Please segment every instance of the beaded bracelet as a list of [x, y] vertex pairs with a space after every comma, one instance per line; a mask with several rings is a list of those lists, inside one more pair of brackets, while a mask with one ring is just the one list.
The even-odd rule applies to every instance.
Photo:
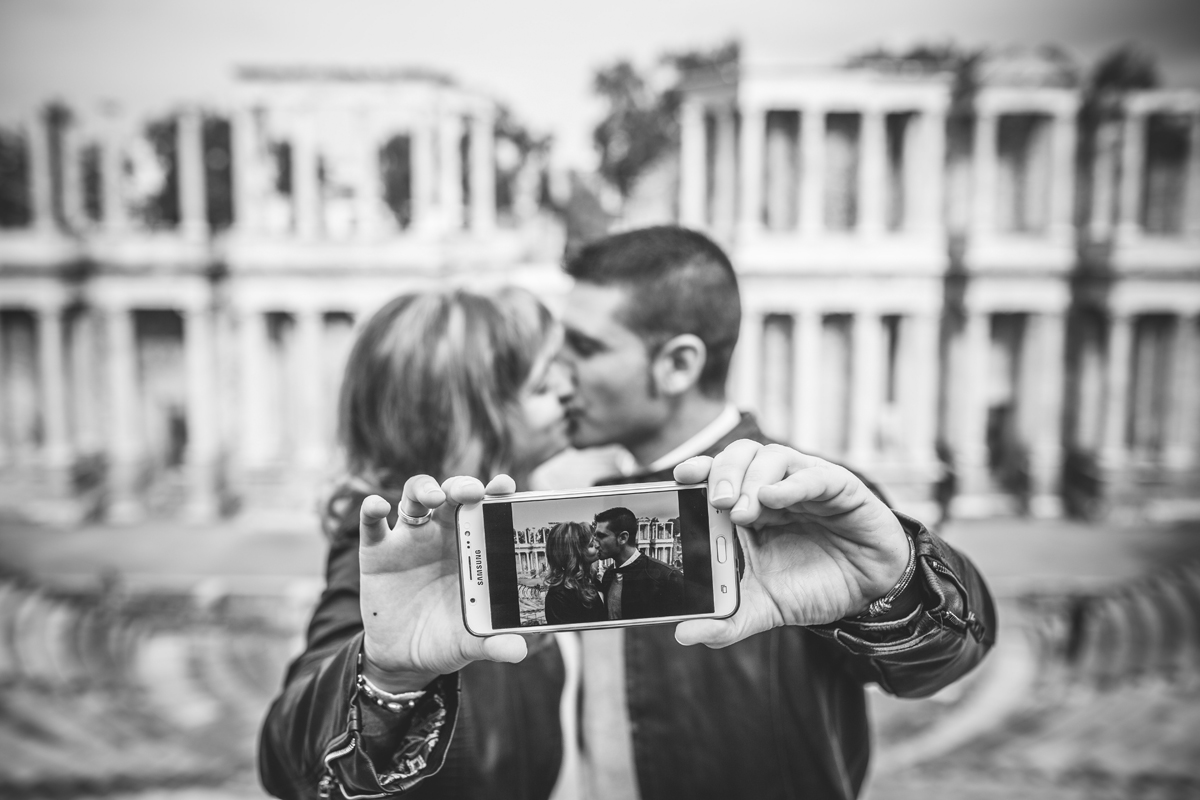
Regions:
[[908, 558], [905, 569], [899, 581], [886, 595], [871, 602], [865, 611], [859, 616], [869, 618], [877, 617], [890, 611], [894, 602], [904, 590], [908, 587], [915, 572], [916, 564], [916, 549], [911, 537], [906, 534], [905, 538], [908, 543]]
[[388, 692], [374, 685], [365, 675], [363, 671], [363, 655], [360, 651], [357, 661], [357, 686], [360, 692], [379, 706], [395, 713], [410, 710], [425, 696], [427, 690], [419, 690], [407, 692], [395, 693]]
[[360, 673], [357, 680], [358, 687], [363, 694], [381, 707], [396, 713], [412, 709], [421, 698], [426, 694], [426, 690], [421, 690], [399, 693], [391, 693], [381, 689], [373, 684], [364, 675]]

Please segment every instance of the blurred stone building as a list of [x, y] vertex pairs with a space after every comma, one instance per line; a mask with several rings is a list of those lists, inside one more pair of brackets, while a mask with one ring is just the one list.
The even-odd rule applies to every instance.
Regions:
[[961, 516], [1025, 510], [1039, 515], [1104, 512], [1118, 505], [1164, 515], [1196, 513], [1200, 476], [1200, 91], [1131, 91], [1098, 115], [1080, 113], [1085, 98], [1074, 77], [1049, 60], [1014, 57], [984, 60], [971, 87], [963, 87], [949, 74], [900, 69], [775, 70], [750, 66], [692, 74], [682, 88], [677, 214], [682, 223], [707, 230], [728, 246], [741, 276], [745, 316], [732, 385], [739, 404], [759, 409], [767, 432], [869, 472], [902, 506], [921, 512], [938, 500]]
[[553, 295], [560, 288], [561, 233], [538, 213], [539, 154], [505, 136], [504, 111], [494, 100], [433, 73], [244, 68], [236, 101], [162, 108], [38, 109], [2, 128], [0, 139], [0, 403], [0, 503], [38, 516], [68, 519], [95, 512], [115, 521], [162, 514], [205, 518], [241, 510], [314, 507], [314, 485], [335, 468], [334, 431], [336, 392], [356, 322], [399, 292], [457, 282], [483, 289], [502, 282], [525, 282]]
[[[739, 405], [758, 411], [768, 432], [871, 473], [903, 508], [933, 519], [935, 502], [958, 514], [1103, 512], [1117, 505], [1165, 515], [1195, 512], [1200, 473], [1200, 91], [1132, 91], [1092, 114], [1075, 79], [1052, 62], [1010, 58], [985, 61], [968, 88], [947, 74], [891, 69], [776, 70], [751, 66], [690, 76], [681, 89], [678, 175], [644, 180], [673, 195], [665, 211], [640, 212], [646, 222], [670, 219], [706, 230], [729, 248], [742, 279], [745, 320], [730, 388]], [[561, 226], [538, 213], [539, 159], [508, 135], [496, 102], [434, 73], [246, 68], [236, 101], [153, 109], [42, 109], [0, 127], [0, 502], [43, 517], [212, 515], [313, 507], [315, 484], [336, 467], [333, 425], [337, 384], [356, 322], [398, 292], [438, 285], [523, 283], [552, 301], [563, 290]]]

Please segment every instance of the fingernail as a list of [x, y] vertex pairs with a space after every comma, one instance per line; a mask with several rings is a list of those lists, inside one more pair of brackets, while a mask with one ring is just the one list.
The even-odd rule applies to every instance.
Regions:
[[729, 481], [723, 480], [716, 485], [712, 499], [715, 501], [724, 501], [732, 498], [733, 494], [733, 487]]
[[749, 496], [743, 494], [731, 510], [732, 512], [743, 511], [747, 510], [750, 504]]

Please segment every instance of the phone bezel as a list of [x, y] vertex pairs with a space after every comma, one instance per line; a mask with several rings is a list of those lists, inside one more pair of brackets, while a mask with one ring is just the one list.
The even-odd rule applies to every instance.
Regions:
[[[735, 527], [727, 514], [707, 503], [714, 611], [710, 613], [666, 616], [640, 619], [496, 629], [491, 625], [490, 587], [486, 548], [483, 538], [483, 506], [488, 504], [523, 502], [670, 492], [708, 488], [703, 484], [681, 484], [674, 482], [656, 482], [560, 491], [536, 491], [486, 498], [479, 503], [465, 504], [457, 508], [455, 537], [458, 556], [458, 580], [464, 625], [472, 635], [483, 636], [505, 633], [533, 633], [629, 627], [671, 623], [693, 619], [723, 619], [734, 615], [740, 606], [740, 548]], [[717, 538], [725, 535], [727, 557], [723, 563], [718, 560]], [[482, 585], [478, 581], [473, 556], [476, 549], [482, 557]], [[473, 530], [479, 534], [481, 547], [466, 547]], [[722, 594], [721, 585], [732, 589]]]

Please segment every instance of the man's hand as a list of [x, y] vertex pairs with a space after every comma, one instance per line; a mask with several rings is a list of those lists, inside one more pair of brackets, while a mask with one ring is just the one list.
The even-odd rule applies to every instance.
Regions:
[[[456, 548], [454, 512], [456, 506], [481, 500], [486, 493], [482, 482], [470, 477], [453, 477], [440, 486], [433, 478], [422, 474], [406, 481], [400, 507], [407, 516], [419, 517], [432, 509], [434, 517], [424, 525], [412, 527], [400, 520], [390, 530], [386, 521], [392, 507], [381, 497], [373, 495], [364, 499], [360, 514], [360, 603], [365, 632], [363, 669], [370, 680], [385, 691], [399, 692], [421, 689], [439, 675], [451, 673], [476, 660], [519, 662], [527, 653], [523, 637], [511, 634], [480, 638], [468, 633], [463, 623]], [[486, 490], [489, 494], [508, 494], [516, 489], [511, 478], [501, 475], [491, 481]]]
[[699, 456], [677, 466], [673, 474], [680, 483], [698, 483], [707, 479], [710, 503], [716, 508], [731, 509], [730, 518], [738, 527], [746, 561], [739, 612], [727, 620], [691, 620], [677, 625], [676, 638], [681, 643], [722, 647], [780, 625], [811, 625], [827, 623], [863, 612], [870, 602], [885, 595], [900, 579], [907, 564], [909, 544], [897, 517], [856, 477], [844, 468], [780, 445], [765, 445], [740, 439], [714, 458]]

